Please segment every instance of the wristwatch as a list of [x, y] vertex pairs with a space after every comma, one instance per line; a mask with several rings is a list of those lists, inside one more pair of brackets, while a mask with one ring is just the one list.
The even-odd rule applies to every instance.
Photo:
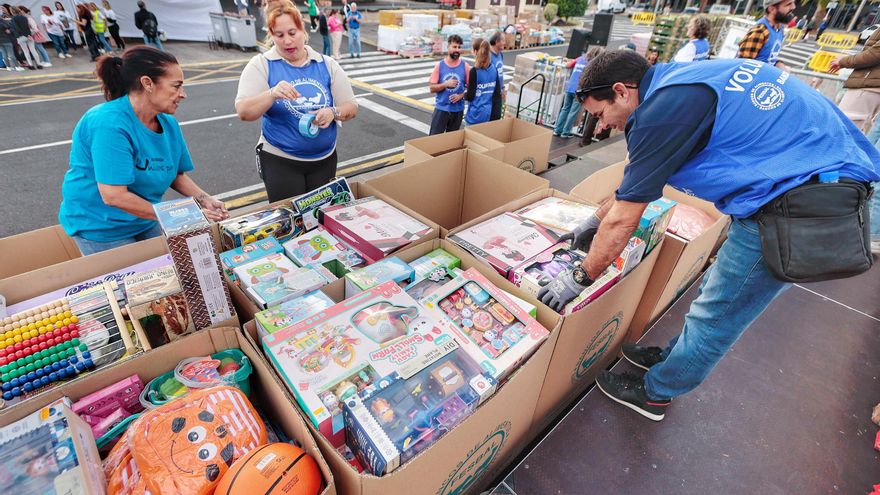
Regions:
[[330, 107], [334, 117], [334, 121], [339, 120], [339, 114], [337, 108], [334, 106]]
[[582, 266], [577, 266], [573, 271], [572, 275], [575, 282], [582, 286], [587, 287], [593, 284], [594, 280], [591, 279], [585, 271]]

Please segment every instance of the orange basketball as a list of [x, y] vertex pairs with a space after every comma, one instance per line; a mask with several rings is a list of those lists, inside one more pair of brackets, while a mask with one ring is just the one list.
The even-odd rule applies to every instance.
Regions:
[[255, 449], [233, 463], [221, 479], [215, 490], [214, 495], [319, 495], [324, 488], [324, 484], [321, 472], [315, 460], [300, 448], [286, 443], [272, 443]]

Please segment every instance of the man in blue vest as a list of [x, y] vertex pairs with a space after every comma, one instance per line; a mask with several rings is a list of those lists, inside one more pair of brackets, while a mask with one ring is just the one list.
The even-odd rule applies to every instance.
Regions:
[[430, 91], [436, 94], [435, 103], [435, 109], [432, 116], [430, 135], [459, 130], [462, 122], [465, 105], [464, 99], [470, 66], [460, 58], [463, 41], [459, 35], [452, 34], [447, 39], [447, 56], [436, 64], [429, 79]]
[[741, 40], [737, 57], [758, 60], [785, 69], [784, 64], [777, 59], [784, 42], [784, 30], [786, 26], [793, 18], [793, 12], [795, 8], [795, 0], [763, 0], [765, 16], [760, 19]]
[[[848, 216], [857, 227], [828, 246], [848, 242], [851, 238], [863, 244], [870, 182], [880, 178], [875, 165], [880, 162], [880, 154], [832, 102], [799, 80], [770, 65], [752, 60], [712, 60], [694, 64], [659, 64], [652, 67], [637, 53], [621, 50], [600, 55], [585, 69], [577, 95], [587, 111], [599, 118], [600, 126], [625, 131], [630, 160], [615, 196], [571, 233], [572, 246], [589, 252], [580, 268], [562, 273], [539, 293], [540, 300], [555, 309], [562, 307], [602, 274], [626, 245], [648, 203], [661, 197], [666, 184], [708, 201], [733, 218], [728, 238], [703, 279], [698, 297], [692, 304], [682, 332], [664, 348], [624, 345], [625, 359], [648, 372], [643, 376], [605, 372], [596, 379], [601, 390], [614, 400], [653, 420], [661, 421], [671, 400], [697, 387], [749, 326], [779, 294], [791, 285], [773, 275], [769, 259], [763, 256], [762, 241], [767, 227], [758, 225], [754, 216], [776, 214], [777, 199], [810, 191], [835, 189], [838, 185], [859, 189], [862, 198]], [[801, 213], [812, 227], [824, 220], [813, 208], [849, 208], [852, 203], [828, 205], [809, 194], [807, 208]], [[824, 223], [805, 234], [817, 243], [808, 247], [823, 246]], [[826, 184], [832, 175], [839, 184]]]

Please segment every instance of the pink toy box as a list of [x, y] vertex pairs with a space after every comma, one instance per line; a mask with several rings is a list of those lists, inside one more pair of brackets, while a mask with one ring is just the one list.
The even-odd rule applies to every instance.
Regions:
[[582, 251], [570, 250], [570, 242], [560, 242], [511, 271], [508, 277], [510, 281], [536, 298], [540, 290], [549, 283], [558, 275], [564, 271], [573, 269], [581, 264], [585, 255]]
[[531, 356], [550, 333], [546, 329], [474, 268], [470, 268], [423, 300], [423, 306], [431, 309], [440, 308], [449, 322], [453, 323], [461, 344], [474, 360], [499, 383], [517, 369], [519, 365]]
[[319, 211], [319, 219], [325, 228], [371, 260], [376, 261], [430, 233], [431, 228], [383, 201], [374, 197], [367, 197], [350, 203], [327, 207]]
[[394, 282], [389, 281], [326, 309], [291, 326], [263, 338], [263, 347], [270, 360], [290, 389], [308, 418], [336, 448], [345, 442], [341, 402], [372, 385], [378, 379], [395, 373], [408, 374], [419, 370], [450, 346], [456, 346], [454, 327], [438, 310], [421, 307]]
[[137, 375], [133, 375], [114, 384], [85, 396], [72, 405], [72, 410], [83, 418], [91, 427], [96, 438], [101, 436], [107, 430], [106, 425], [102, 425], [102, 421], [123, 412], [122, 418], [141, 412], [144, 408], [138, 398], [143, 388], [143, 383]]

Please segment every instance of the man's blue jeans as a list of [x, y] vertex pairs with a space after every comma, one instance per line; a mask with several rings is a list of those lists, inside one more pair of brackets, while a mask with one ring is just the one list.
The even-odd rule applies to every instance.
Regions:
[[[880, 183], [874, 183], [875, 193], [869, 205], [870, 211], [870, 232], [872, 241], [880, 241]], [[876, 122], [868, 133], [866, 138], [880, 151], [880, 118]], [[880, 164], [875, 164], [876, 167]]]
[[64, 37], [60, 35], [55, 35], [50, 33], [48, 34], [53, 44], [54, 48], [59, 55], [63, 53], [64, 54], [68, 54], [68, 49]]
[[164, 52], [164, 49], [160, 39], [159, 39], [158, 35], [151, 37], [144, 35], [144, 41], [146, 45], [154, 47]]
[[332, 52], [331, 44], [331, 39], [328, 33], [327, 35], [322, 35], [323, 43], [323, 48], [322, 53], [327, 56], [331, 56]]
[[153, 227], [143, 232], [131, 237], [114, 241], [103, 242], [93, 241], [77, 236], [72, 237], [83, 255], [85, 256], [112, 249], [163, 235], [163, 233], [157, 221]]
[[580, 109], [580, 105], [577, 100], [575, 93], [570, 92], [566, 92], [564, 98], [562, 107], [558, 116], [554, 130], [555, 133], [559, 135], [572, 135], [572, 127]]
[[653, 366], [645, 376], [646, 392], [652, 400], [670, 399], [691, 391], [703, 382], [716, 365], [745, 331], [776, 297], [791, 285], [773, 277], [764, 263], [757, 222], [747, 219], [734, 219], [729, 231], [728, 238], [719, 251], [717, 261], [706, 273], [699, 289], [699, 295], [690, 306], [682, 332], [670, 341], [663, 353], [665, 360]]
[[354, 29], [349, 27], [348, 33], [349, 37], [349, 52], [350, 56], [355, 56], [360, 57], [361, 53], [360, 32], [360, 28]]

